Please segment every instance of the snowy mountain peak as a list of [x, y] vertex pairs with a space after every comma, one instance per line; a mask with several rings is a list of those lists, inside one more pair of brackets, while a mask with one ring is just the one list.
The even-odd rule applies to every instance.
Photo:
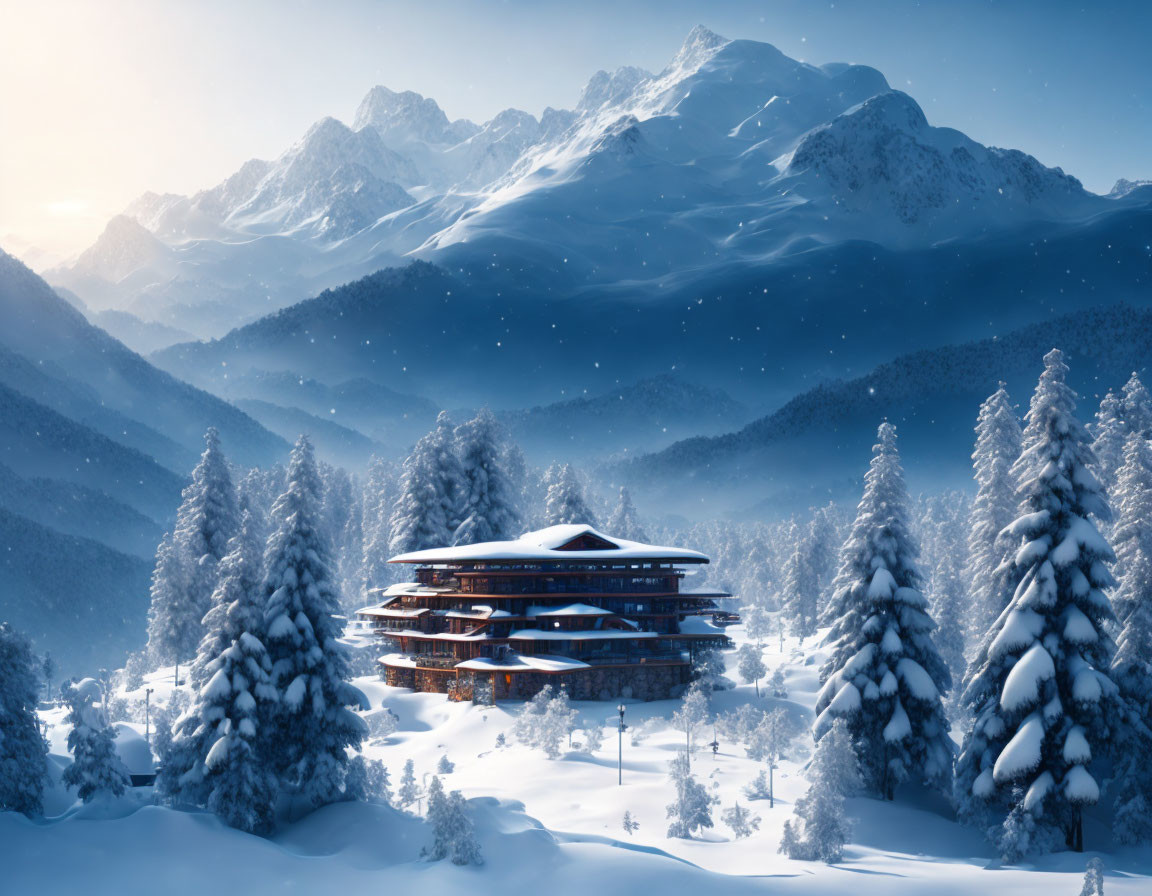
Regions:
[[612, 73], [602, 70], [593, 75], [582, 91], [576, 107], [577, 111], [583, 113], [594, 112], [605, 107], [620, 106], [632, 98], [638, 86], [651, 80], [654, 76], [650, 72], [638, 67], [626, 66], [617, 69]]
[[732, 41], [712, 31], [703, 25], [697, 25], [690, 31], [669, 68], [678, 68], [685, 69], [695, 67], [713, 55], [715, 51]]
[[136, 220], [126, 215], [117, 215], [110, 219], [104, 230], [94, 244], [82, 253], [75, 262], [75, 267], [89, 276], [96, 276], [113, 283], [120, 281], [132, 273], [164, 258], [168, 251], [162, 242]]
[[379, 85], [372, 88], [360, 103], [353, 122], [353, 129], [360, 130], [370, 127], [376, 130], [385, 141], [391, 143], [403, 143], [415, 141], [436, 144], [455, 144], [475, 134], [480, 128], [466, 119], [451, 122], [435, 100], [411, 91], [396, 92]]

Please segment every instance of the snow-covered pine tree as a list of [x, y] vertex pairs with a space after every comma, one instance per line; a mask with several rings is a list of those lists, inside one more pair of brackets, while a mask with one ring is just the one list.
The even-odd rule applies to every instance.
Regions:
[[961, 699], [972, 720], [957, 763], [955, 798], [960, 813], [975, 822], [1002, 826], [1001, 844], [1007, 855], [1026, 834], [1033, 849], [1045, 850], [1062, 845], [1082, 849], [1081, 810], [1099, 798], [1099, 786], [1089, 766], [1108, 755], [1121, 716], [1122, 700], [1108, 672], [1115, 648], [1104, 627], [1114, 619], [1105, 590], [1115, 584], [1107, 567], [1114, 554], [1091, 520], [1110, 517], [1103, 490], [1091, 471], [1095, 461], [1086, 430], [1074, 414], [1076, 395], [1066, 382], [1067, 368], [1062, 352], [1054, 349], [1044, 357], [1045, 368], [1032, 399], [1024, 433], [1024, 449], [1013, 470], [1019, 485], [1019, 515], [1007, 530], [1019, 546], [1013, 561], [1014, 595], [974, 660], [975, 671]]
[[850, 835], [850, 826], [844, 814], [843, 799], [861, 785], [857, 761], [845, 720], [837, 719], [828, 732], [819, 742], [808, 771], [810, 785], [807, 793], [796, 801], [793, 818], [785, 823], [779, 851], [793, 859], [831, 863], [839, 862], [843, 856], [843, 848]]
[[771, 619], [766, 611], [757, 604], [749, 604], [742, 608], [742, 620], [747, 634], [758, 646], [771, 631]]
[[1133, 372], [1122, 390], [1121, 409], [1127, 435], [1136, 433], [1146, 439], [1152, 438], [1152, 396], [1142, 382], [1137, 373]]
[[194, 666], [194, 677], [204, 682], [197, 691], [188, 710], [178, 719], [156, 783], [160, 792], [176, 802], [206, 807], [231, 826], [248, 832], [269, 830], [271, 823], [278, 782], [263, 761], [259, 729], [261, 718], [268, 716], [279, 695], [270, 680], [271, 666], [263, 641], [264, 629], [260, 542], [257, 525], [249, 510], [242, 512], [241, 525], [219, 567], [219, 579], [205, 622], [205, 633]]
[[630, 811], [626, 810], [623, 817], [622, 826], [625, 832], [630, 836], [639, 828], [639, 825], [633, 818]]
[[830, 584], [835, 572], [835, 568], [839, 546], [837, 521], [840, 515], [835, 504], [830, 504], [813, 510], [809, 528], [810, 552], [810, 560], [817, 577], [818, 593], [822, 596]]
[[1117, 765], [1114, 770], [1116, 797], [1113, 831], [1119, 843], [1132, 844], [1152, 840], [1152, 773], [1146, 758], [1152, 754], [1152, 450], [1142, 432], [1134, 431], [1129, 435], [1117, 481], [1118, 506], [1114, 537], [1117, 555], [1122, 558], [1123, 572], [1112, 602], [1121, 627], [1111, 673], [1127, 703], [1129, 718], [1116, 751]]
[[794, 731], [785, 711], [779, 708], [763, 714], [755, 726], [749, 733], [747, 740], [747, 755], [753, 760], [766, 762], [768, 768], [767, 797], [770, 809], [774, 807], [774, 772], [794, 738]]
[[433, 842], [423, 853], [430, 861], [438, 861], [448, 857], [455, 865], [482, 865], [483, 861], [479, 845], [476, 840], [474, 828], [465, 811], [465, 802], [459, 790], [446, 795], [439, 777], [434, 776], [428, 788], [428, 808], [426, 820], [432, 830]]
[[735, 839], [746, 838], [759, 829], [761, 819], [746, 808], [740, 806], [737, 801], [731, 808], [725, 809], [721, 813], [721, 821], [732, 830]]
[[755, 684], [757, 698], [759, 696], [759, 680], [767, 674], [767, 668], [762, 657], [762, 651], [753, 644], [745, 643], [738, 652], [738, 673], [742, 679]]
[[453, 535], [453, 544], [461, 545], [512, 539], [520, 533], [522, 520], [518, 505], [517, 485], [510, 478], [504, 466], [506, 451], [500, 425], [490, 410], [484, 408], [473, 419], [456, 428], [455, 437], [462, 475], [460, 516], [462, 520]]
[[191, 482], [184, 490], [174, 529], [167, 545], [161, 543], [153, 583], [153, 600], [149, 615], [149, 650], [155, 661], [164, 663], [175, 662], [194, 656], [203, 633], [202, 620], [208, 609], [217, 578], [217, 567], [239, 525], [237, 495], [215, 428], [209, 428], [205, 435], [206, 447], [192, 473]]
[[626, 486], [621, 486], [617, 504], [607, 523], [607, 530], [609, 534], [619, 538], [644, 543], [648, 541], [648, 537], [641, 525], [629, 491]]
[[573, 468], [568, 464], [551, 466], [546, 474], [547, 490], [545, 501], [545, 516], [548, 525], [571, 524], [586, 525], [596, 527], [596, 518], [585, 498], [581, 484]]
[[416, 780], [413, 760], [409, 759], [405, 762], [396, 796], [396, 803], [402, 809], [406, 810], [422, 797], [422, 792]]
[[271, 513], [273, 528], [265, 550], [264, 609], [265, 644], [272, 667], [271, 679], [280, 697], [259, 719], [263, 755], [285, 788], [316, 806], [343, 798], [349, 747], [358, 747], [367, 732], [366, 723], [348, 706], [369, 707], [366, 697], [348, 682], [349, 670], [345, 649], [338, 641], [343, 631], [338, 619], [340, 603], [332, 576], [329, 547], [319, 527], [320, 484], [311, 443], [301, 435], [291, 453], [285, 492], [278, 498]]
[[386, 461], [374, 456], [370, 460], [362, 498], [362, 554], [360, 572], [363, 589], [386, 586], [391, 583], [393, 572], [387, 564], [392, 555], [389, 546], [391, 531], [390, 520], [397, 496], [397, 481], [392, 468]]
[[820, 587], [815, 566], [812, 561], [813, 535], [810, 527], [801, 528], [793, 521], [790, 527], [789, 535], [793, 548], [784, 566], [782, 587], [781, 610], [783, 617], [788, 620], [792, 634], [802, 640], [815, 634], [819, 612]]
[[1123, 407], [1121, 398], [1110, 390], [1102, 399], [1091, 429], [1093, 454], [1095, 459], [1093, 470], [1096, 474], [1099, 482], [1104, 483], [1106, 492], [1108, 484], [1115, 482], [1116, 476], [1123, 460], [1123, 449], [1127, 434], [1123, 419]]
[[5, 622], [0, 622], [0, 811], [12, 811], [33, 815], [42, 812], [42, 793], [47, 774], [47, 745], [41, 733], [36, 712], [40, 687], [38, 662], [27, 639]]
[[931, 613], [937, 624], [934, 638], [954, 680], [959, 680], [966, 671], [963, 608], [969, 599], [962, 572], [967, 547], [965, 533], [970, 516], [963, 493], [948, 491], [921, 501], [922, 511], [919, 523], [922, 560], [929, 571], [925, 590]]
[[676, 757], [669, 762], [669, 776], [675, 788], [676, 794], [675, 801], [667, 806], [666, 815], [671, 821], [666, 835], [670, 838], [689, 839], [694, 832], [700, 829], [713, 827], [711, 808], [719, 801], [706, 788], [692, 776], [687, 751], [679, 750]]
[[788, 694], [787, 687], [782, 664], [775, 668], [768, 682], [768, 693], [773, 697], [783, 699], [788, 699]]
[[1152, 591], [1152, 582], [1135, 575], [1128, 575], [1129, 570], [1147, 562], [1146, 558], [1152, 557], [1152, 448], [1142, 433], [1134, 432], [1128, 436], [1114, 484], [1115, 503], [1112, 505], [1116, 515], [1111, 539], [1117, 559], [1115, 572], [1121, 583], [1110, 599], [1119, 624], [1123, 627], [1137, 606], [1148, 601]]
[[79, 798], [86, 803], [102, 798], [121, 796], [130, 785], [130, 778], [115, 749], [114, 743], [115, 735], [102, 707], [96, 705], [104, 698], [101, 686], [95, 679], [87, 678], [68, 686], [65, 694], [69, 708], [65, 723], [71, 726], [67, 741], [68, 750], [73, 754], [73, 763], [64, 770], [61, 779], [66, 786], [76, 788]]
[[699, 682], [694, 682], [685, 693], [681, 704], [673, 714], [671, 720], [672, 727], [684, 733], [685, 739], [684, 757], [690, 769], [690, 756], [694, 743], [694, 736], [698, 729], [709, 721], [710, 711], [707, 695]]
[[839, 608], [827, 640], [832, 652], [821, 673], [824, 685], [817, 699], [814, 736], [819, 740], [838, 716], [847, 719], [869, 788], [890, 800], [898, 784], [912, 779], [941, 789], [949, 784], [953, 753], [941, 697], [951, 684], [950, 674], [931, 637], [934, 626], [919, 588], [920, 574], [915, 563], [918, 551], [908, 527], [908, 499], [896, 444], [896, 428], [887, 422], [881, 425], [854, 526], [844, 550], [833, 603]]
[[440, 412], [434, 429], [420, 439], [404, 462], [396, 499], [389, 522], [390, 535], [389, 550], [393, 555], [452, 544], [454, 534], [461, 521], [461, 495], [463, 488], [463, 472], [455, 450], [454, 430], [446, 412]]
[[535, 744], [540, 747], [550, 759], [558, 759], [562, 754], [564, 745], [575, 729], [579, 712], [571, 708], [566, 689], [562, 688], [547, 703], [544, 712], [540, 718]]
[[979, 644], [1002, 611], [1011, 593], [994, 574], [1011, 555], [1015, 548], [1003, 530], [1015, 517], [1017, 484], [1011, 470], [1020, 454], [1022, 432], [1005, 385], [1001, 382], [998, 389], [981, 404], [975, 429], [976, 437], [972, 458], [977, 491], [971, 510], [968, 531], [968, 555], [963, 578], [971, 589], [969, 618], [967, 622], [970, 643]]

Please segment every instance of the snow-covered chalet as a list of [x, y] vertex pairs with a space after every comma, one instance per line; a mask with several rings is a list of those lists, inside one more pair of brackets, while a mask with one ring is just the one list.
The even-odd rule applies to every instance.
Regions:
[[705, 617], [726, 594], [682, 592], [680, 585], [689, 568], [710, 561], [697, 551], [648, 545], [609, 536], [583, 525], [559, 525], [526, 534], [515, 540], [430, 549], [399, 555], [389, 562], [416, 566], [414, 580], [378, 591], [383, 602], [357, 612], [392, 652], [380, 658], [386, 683], [419, 691], [447, 693], [451, 699], [484, 702], [531, 697], [547, 684], [565, 687], [572, 699], [664, 699], [677, 693], [693, 676], [693, 660], [699, 651], [727, 645], [727, 637]]

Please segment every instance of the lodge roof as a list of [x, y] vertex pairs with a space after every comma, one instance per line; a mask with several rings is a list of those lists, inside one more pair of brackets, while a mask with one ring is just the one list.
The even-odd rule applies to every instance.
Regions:
[[389, 562], [431, 565], [465, 562], [506, 561], [537, 561], [566, 562], [586, 560], [625, 561], [666, 561], [680, 563], [709, 563], [709, 558], [700, 552], [679, 548], [649, 545], [606, 535], [587, 525], [557, 525], [525, 534], [514, 540], [429, 549], [402, 554], [392, 558]]

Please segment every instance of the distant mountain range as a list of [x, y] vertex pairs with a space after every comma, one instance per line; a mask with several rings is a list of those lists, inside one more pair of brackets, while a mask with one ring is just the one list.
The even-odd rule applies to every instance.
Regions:
[[323, 290], [416, 257], [480, 278], [495, 291], [527, 286], [550, 294], [625, 284], [629, 293], [657, 296], [731, 275], [734, 267], [756, 269], [811, 248], [859, 239], [900, 250], [1002, 233], [1032, 222], [1075, 222], [1152, 200], [1140, 182], [1123, 182], [1106, 198], [1086, 192], [1077, 180], [1018, 151], [984, 147], [952, 129], [930, 126], [918, 104], [866, 65], [798, 63], [767, 43], [726, 39], [698, 27], [659, 75], [631, 67], [593, 75], [573, 110], [546, 110], [540, 118], [510, 108], [484, 124], [449, 120], [433, 99], [376, 86], [363, 99], [351, 126], [324, 118], [274, 161], [249, 160], [223, 183], [191, 196], [144, 194], [112, 221], [96, 243], [74, 260], [47, 271], [49, 282], [76, 292], [95, 312], [116, 309], [201, 336], [215, 336]]
[[833, 499], [851, 502], [857, 498], [879, 422], [887, 420], [897, 425], [902, 456], [912, 488], [932, 491], [944, 487], [971, 488], [970, 454], [979, 403], [1005, 381], [1022, 417], [1043, 367], [1042, 356], [1055, 346], [1067, 353], [1071, 384], [1080, 391], [1079, 417], [1090, 422], [1105, 391], [1120, 388], [1134, 370], [1145, 376], [1152, 357], [1152, 311], [1122, 304], [1077, 312], [993, 338], [905, 355], [851, 380], [825, 382], [793, 398], [778, 410], [724, 436], [688, 438], [659, 452], [622, 462], [606, 472], [608, 477], [628, 483], [639, 500], [652, 507], [703, 505], [705, 514], [740, 508], [761, 517], [779, 515]]

